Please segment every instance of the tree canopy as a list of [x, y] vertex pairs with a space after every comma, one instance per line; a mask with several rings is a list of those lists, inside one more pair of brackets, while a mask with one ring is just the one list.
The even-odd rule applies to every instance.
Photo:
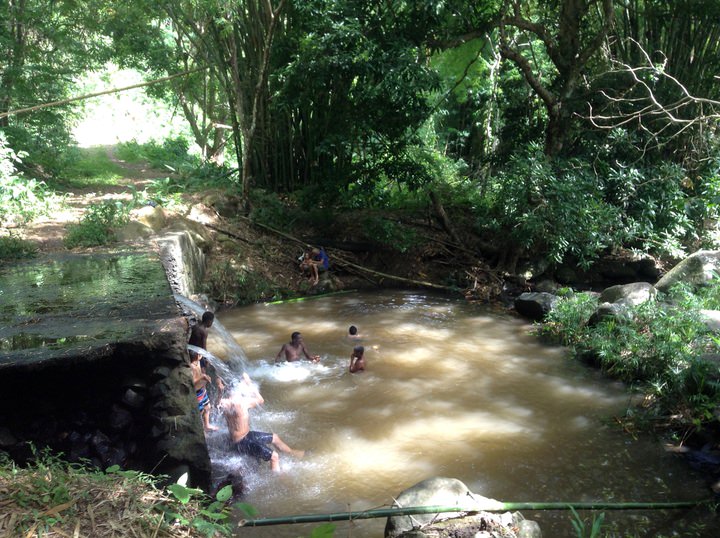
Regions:
[[29, 0], [1, 5], [0, 126], [15, 152], [27, 152], [26, 167], [47, 175], [60, 174], [73, 120], [83, 111], [76, 102], [15, 115], [14, 110], [71, 97], [82, 74], [111, 62], [143, 71], [149, 79], [167, 80], [147, 89], [175, 106], [187, 121], [189, 141], [197, 146], [201, 160], [221, 167], [217, 174], [248, 204], [256, 191], [297, 197], [300, 204], [324, 204], [331, 208], [377, 206], [423, 200], [438, 207], [440, 197], [482, 235], [493, 237], [508, 254], [509, 270], [523, 257], [544, 257], [558, 263], [569, 257], [587, 264], [609, 249], [624, 247], [668, 254], [711, 244], [718, 199], [717, 130], [720, 7], [712, 0], [553, 0], [544, 2], [509, 0], [380, 1], [352, 0], [172, 0], [120, 3], [96, 0], [56, 3]]

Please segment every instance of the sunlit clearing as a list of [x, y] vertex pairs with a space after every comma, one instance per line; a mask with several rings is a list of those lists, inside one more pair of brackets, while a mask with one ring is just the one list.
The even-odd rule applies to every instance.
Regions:
[[[187, 126], [181, 115], [161, 101], [148, 97], [143, 87], [116, 93], [95, 97], [85, 101], [84, 115], [73, 131], [74, 137], [80, 147], [89, 147], [103, 145], [110, 145], [134, 140], [141, 144], [153, 140], [159, 140], [180, 134], [188, 130]], [[109, 64], [104, 72], [90, 72], [78, 83], [79, 93], [88, 94], [134, 85], [144, 81], [143, 73], [130, 69], [119, 69], [115, 66]]]

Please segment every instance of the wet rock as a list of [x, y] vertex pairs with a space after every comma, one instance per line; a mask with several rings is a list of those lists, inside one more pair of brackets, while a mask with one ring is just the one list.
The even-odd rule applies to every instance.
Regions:
[[558, 300], [557, 296], [549, 293], [539, 292], [527, 292], [522, 294], [515, 299], [514, 306], [516, 311], [523, 316], [536, 321], [542, 320], [554, 307]]
[[618, 321], [625, 322], [632, 321], [632, 316], [627, 305], [619, 302], [617, 303], [607, 303], [607, 302], [599, 305], [588, 321], [588, 325], [593, 326], [602, 321], [608, 319], [614, 319]]
[[172, 388], [169, 382], [164, 380], [155, 384], [150, 388], [149, 393], [150, 397], [156, 400], [165, 398], [169, 394], [172, 392]]
[[720, 251], [706, 250], [700, 250], [691, 255], [683, 260], [674, 267], [655, 284], [656, 289], [661, 292], [666, 293], [677, 283], [682, 282], [696, 286], [704, 284], [715, 278], [720, 270]]
[[117, 405], [113, 405], [109, 419], [109, 427], [115, 431], [121, 431], [127, 429], [133, 422], [133, 416], [129, 411]]
[[70, 444], [70, 449], [68, 454], [70, 461], [77, 461], [89, 459], [91, 456], [91, 448], [89, 443], [91, 436], [90, 434], [81, 434], [74, 431], [67, 437]]
[[[502, 503], [473, 493], [461, 481], [451, 478], [435, 477], [423, 481], [402, 492], [394, 503], [394, 507], [429, 506], [456, 506], [474, 514], [469, 516], [462, 512], [450, 512], [439, 514], [423, 514], [408, 516], [394, 516], [387, 519], [384, 537], [389, 538], [425, 538], [496, 537], [515, 538], [519, 523], [524, 520], [521, 514], [505, 512], [501, 513], [492, 513], [484, 510], [502, 508]], [[540, 538], [540, 534], [533, 533], [540, 528], [529, 522], [523, 525], [526, 531], [522, 538]]]
[[131, 389], [139, 393], [146, 391], [148, 387], [148, 383], [143, 380], [138, 378], [128, 377], [123, 381], [122, 386], [125, 388]]
[[653, 285], [645, 282], [636, 282], [628, 284], [611, 286], [605, 289], [601, 294], [599, 298], [599, 302], [604, 303], [622, 303], [631, 306], [636, 306], [652, 300], [656, 297], [657, 292]]
[[102, 459], [106, 459], [111, 449], [111, 443], [109, 437], [102, 432], [96, 431], [93, 435], [90, 441], [91, 446], [95, 451]]
[[122, 467], [124, 467], [127, 460], [127, 455], [125, 451], [121, 448], [117, 447], [112, 447], [107, 453], [103, 460], [104, 468], [110, 467], [116, 465]]
[[122, 403], [129, 407], [133, 409], [141, 409], [145, 404], [146, 400], [145, 396], [141, 394], [134, 389], [128, 388], [123, 395], [122, 399]]
[[517, 531], [517, 538], [542, 538], [542, 533], [541, 529], [539, 525], [536, 521], [523, 519], [516, 523]]
[[18, 443], [18, 439], [14, 436], [10, 430], [4, 427], [0, 427], [0, 448], [6, 448], [14, 445]]
[[[464, 483], [454, 478], [434, 477], [423, 481], [401, 492], [393, 506], [420, 506], [429, 505], [456, 506], [466, 502], [470, 491]], [[399, 537], [402, 533], [439, 519], [445, 519], [458, 516], [457, 514], [449, 512], [440, 514], [422, 514], [410, 516], [396, 516], [388, 518], [385, 529], [385, 538], [392, 538]]]
[[165, 366], [155, 368], [152, 372], [151, 380], [156, 382], [163, 379], [167, 378], [170, 374], [171, 370], [169, 367]]

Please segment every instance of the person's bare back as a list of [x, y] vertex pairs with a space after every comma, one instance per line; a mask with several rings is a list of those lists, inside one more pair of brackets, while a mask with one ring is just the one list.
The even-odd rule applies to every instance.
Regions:
[[280, 462], [277, 450], [287, 453], [299, 458], [304, 457], [304, 451], [291, 448], [277, 434], [250, 430], [250, 421], [249, 410], [265, 402], [263, 398], [246, 373], [244, 373], [242, 383], [247, 386], [241, 388], [228, 397], [221, 399], [219, 406], [225, 418], [232, 441], [238, 451], [242, 454], [247, 454], [270, 462], [273, 471], [280, 471]]
[[223, 398], [220, 403], [220, 407], [225, 418], [231, 438], [233, 442], [238, 442], [244, 438], [250, 430], [249, 414], [247, 404], [241, 399]]

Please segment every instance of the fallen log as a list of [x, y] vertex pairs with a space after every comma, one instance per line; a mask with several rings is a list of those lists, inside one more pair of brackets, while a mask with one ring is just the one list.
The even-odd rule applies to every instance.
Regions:
[[[333, 263], [342, 268], [351, 268], [359, 272], [380, 277], [381, 281], [385, 279], [411, 284], [416, 286], [442, 290], [455, 293], [461, 291], [457, 288], [426, 281], [422, 281], [398, 276], [376, 271], [349, 261], [343, 258], [336, 253], [332, 252]], [[237, 217], [247, 222], [252, 225], [268, 231], [289, 240], [299, 244], [306, 248], [312, 248], [313, 246], [298, 238], [264, 224], [254, 221], [247, 217]], [[233, 233], [210, 224], [204, 224], [212, 229], [241, 240], [247, 241]]]

